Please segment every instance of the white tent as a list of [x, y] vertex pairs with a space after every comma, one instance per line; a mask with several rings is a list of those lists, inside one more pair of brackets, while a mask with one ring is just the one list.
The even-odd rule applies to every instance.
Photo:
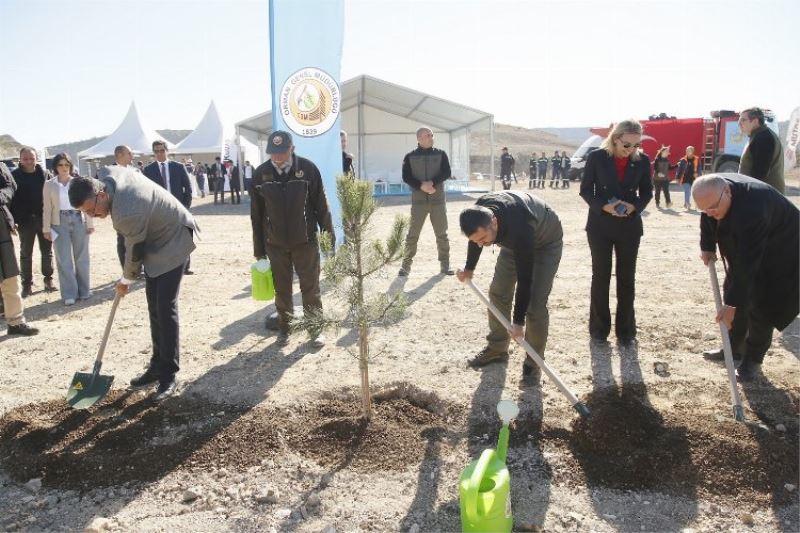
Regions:
[[212, 100], [206, 112], [194, 130], [176, 146], [172, 153], [177, 154], [189, 154], [212, 153], [216, 156], [220, 155], [224, 147], [226, 139], [230, 139], [232, 135], [226, 135], [225, 128], [215, 104]]
[[135, 102], [132, 102], [126, 115], [116, 130], [101, 141], [93, 146], [78, 153], [78, 159], [99, 159], [104, 157], [113, 156], [114, 148], [119, 145], [127, 145], [135, 155], [152, 153], [152, 141], [159, 140], [164, 141], [171, 150], [174, 146], [153, 130], [147, 127], [142, 120], [137, 110]]
[[[435, 145], [447, 151], [454, 176], [459, 179], [469, 179], [470, 133], [477, 130], [489, 131], [493, 146], [493, 115], [447, 100], [365, 75], [361, 75], [342, 83], [341, 129], [348, 132], [348, 151], [354, 153], [358, 176], [372, 181], [397, 182], [401, 181], [401, 163], [403, 155], [416, 146], [415, 132], [421, 126], [431, 127], [435, 135]], [[258, 146], [260, 155], [264, 157], [267, 138], [272, 129], [272, 113], [268, 111], [235, 124], [237, 135]], [[494, 158], [491, 153], [492, 173]]]

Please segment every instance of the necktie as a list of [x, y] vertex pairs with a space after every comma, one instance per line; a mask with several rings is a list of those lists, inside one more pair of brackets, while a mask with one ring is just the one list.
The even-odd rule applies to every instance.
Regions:
[[163, 185], [167, 190], [168, 188], [167, 175], [164, 161], [160, 164], [161, 168], [161, 175], [163, 183]]

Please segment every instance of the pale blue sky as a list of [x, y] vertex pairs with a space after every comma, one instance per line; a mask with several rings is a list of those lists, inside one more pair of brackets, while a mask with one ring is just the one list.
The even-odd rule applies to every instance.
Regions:
[[[496, 121], [528, 127], [604, 125], [613, 120], [665, 112], [680, 116], [701, 116], [713, 109], [759, 105], [773, 109], [783, 121], [800, 102], [800, 2], [792, 0], [742, 1], [622, 1], [411, 1], [347, 0], [342, 80], [364, 73], [494, 113]], [[118, 125], [133, 98], [146, 122], [153, 128], [193, 129], [213, 97], [226, 120], [231, 123], [269, 109], [268, 0], [0, 0], [2, 67], [0, 74], [0, 133], [10, 133], [21, 142], [41, 146], [108, 134]], [[321, 22], [309, 17], [309, 27], [297, 29], [298, 39], [312, 39]]]

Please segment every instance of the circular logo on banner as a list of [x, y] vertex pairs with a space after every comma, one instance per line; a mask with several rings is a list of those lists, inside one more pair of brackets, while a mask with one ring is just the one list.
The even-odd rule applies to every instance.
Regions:
[[335, 80], [324, 71], [314, 68], [304, 68], [292, 74], [286, 81], [281, 89], [280, 106], [282, 117], [288, 128], [298, 135], [305, 137], [312, 137], [324, 134], [333, 126], [340, 112], [340, 92], [339, 87]]

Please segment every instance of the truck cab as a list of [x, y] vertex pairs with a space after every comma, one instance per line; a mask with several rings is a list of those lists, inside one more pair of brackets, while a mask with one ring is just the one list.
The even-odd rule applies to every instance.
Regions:
[[567, 175], [567, 180], [573, 180], [581, 178], [588, 154], [599, 148], [600, 144], [602, 143], [603, 137], [596, 135], [592, 135], [587, 139], [578, 147], [570, 158], [570, 162], [571, 166]]

